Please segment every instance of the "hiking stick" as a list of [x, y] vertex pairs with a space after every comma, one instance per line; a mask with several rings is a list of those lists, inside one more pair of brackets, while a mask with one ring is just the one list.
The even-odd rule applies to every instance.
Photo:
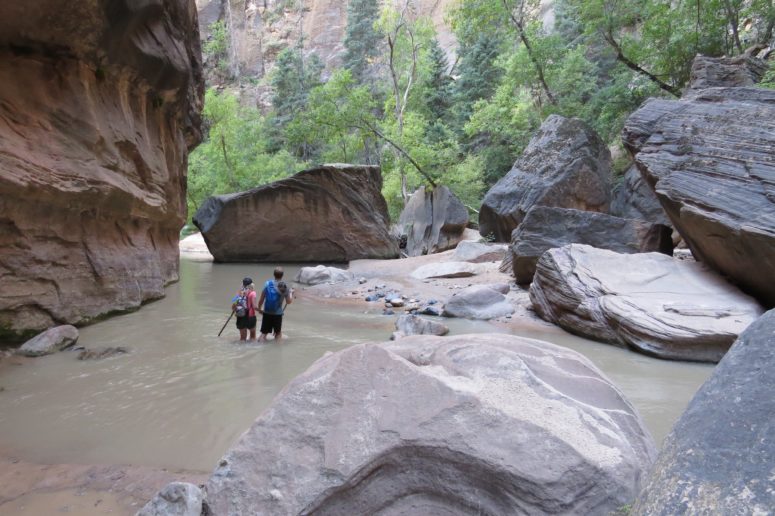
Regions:
[[225, 328], [231, 319], [235, 312], [233, 309], [229, 317], [223, 326], [218, 334], [218, 337], [220, 337]]

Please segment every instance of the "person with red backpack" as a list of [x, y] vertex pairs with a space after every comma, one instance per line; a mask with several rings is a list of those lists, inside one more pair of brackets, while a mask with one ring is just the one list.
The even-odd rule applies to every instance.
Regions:
[[276, 267], [273, 274], [274, 280], [268, 280], [265, 284], [258, 302], [259, 313], [263, 314], [260, 333], [259, 341], [266, 341], [266, 337], [270, 332], [274, 332], [274, 339], [278, 340], [282, 339], [282, 318], [285, 306], [292, 303], [292, 293], [285, 282], [282, 280], [284, 273], [282, 267]]
[[248, 329], [250, 332], [250, 340], [256, 339], [256, 329], [257, 323], [256, 310], [258, 306], [256, 303], [256, 294], [252, 278], [247, 277], [243, 279], [243, 287], [234, 299], [232, 307], [233, 311], [237, 317], [236, 320], [236, 325], [240, 333], [240, 340], [243, 341], [247, 340]]

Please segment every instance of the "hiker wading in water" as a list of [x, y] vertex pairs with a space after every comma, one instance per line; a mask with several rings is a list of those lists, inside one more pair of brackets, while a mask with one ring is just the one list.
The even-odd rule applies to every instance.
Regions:
[[257, 322], [256, 311], [259, 305], [256, 302], [256, 294], [253, 282], [251, 278], [247, 277], [243, 279], [243, 287], [237, 294], [234, 299], [232, 309], [237, 316], [236, 321], [236, 325], [240, 333], [240, 340], [243, 341], [247, 340], [248, 329], [250, 332], [250, 340], [256, 339], [256, 330]]
[[282, 320], [284, 309], [283, 302], [286, 306], [292, 303], [292, 293], [285, 282], [282, 280], [284, 272], [281, 266], [274, 269], [274, 279], [266, 282], [263, 289], [258, 303], [259, 313], [263, 314], [260, 332], [259, 341], [266, 341], [266, 337], [270, 332], [274, 332], [274, 339], [278, 340], [282, 339]]

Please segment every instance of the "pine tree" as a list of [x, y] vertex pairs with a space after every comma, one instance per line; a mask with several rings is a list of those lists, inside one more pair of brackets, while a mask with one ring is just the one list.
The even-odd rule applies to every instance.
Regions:
[[344, 45], [346, 50], [344, 58], [344, 67], [350, 70], [355, 81], [361, 84], [365, 81], [369, 63], [379, 55], [379, 51], [381, 38], [379, 34], [374, 28], [374, 24], [379, 17], [379, 8], [377, 0], [351, 0], [348, 5], [347, 12], [347, 25]]
[[444, 51], [440, 46], [437, 39], [433, 38], [430, 44], [429, 54], [431, 70], [429, 79], [427, 85], [426, 101], [432, 117], [434, 121], [447, 121], [448, 112], [452, 104], [452, 79], [448, 72], [448, 63], [446, 55]]
[[501, 69], [496, 66], [495, 61], [499, 54], [500, 41], [498, 37], [482, 32], [470, 45], [462, 46], [459, 50], [459, 76], [454, 85], [454, 100], [457, 126], [460, 130], [470, 117], [474, 103], [478, 100], [491, 97], [499, 83], [502, 73]]

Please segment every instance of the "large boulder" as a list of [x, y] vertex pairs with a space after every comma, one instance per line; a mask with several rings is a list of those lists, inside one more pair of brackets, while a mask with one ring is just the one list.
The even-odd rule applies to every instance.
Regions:
[[657, 461], [644, 483], [645, 487], [633, 507], [632, 515], [718, 514], [739, 515], [771, 514], [775, 505], [773, 482], [775, 475], [775, 416], [775, 377], [772, 373], [775, 368], [775, 310], [771, 310], [744, 331], [707, 381], [699, 390], [666, 439]]
[[405, 253], [409, 256], [417, 256], [439, 252], [454, 248], [461, 241], [469, 219], [467, 210], [460, 200], [445, 186], [439, 186], [428, 192], [424, 187], [420, 187], [410, 198], [400, 216], [398, 225], [400, 234], [406, 237]]
[[477, 263], [483, 263], [503, 260], [507, 250], [507, 246], [503, 244], [485, 243], [470, 241], [462, 241], [457, 246], [452, 256], [453, 261]]
[[41, 356], [55, 353], [76, 343], [79, 337], [79, 331], [73, 325], [62, 325], [47, 330], [24, 343], [17, 351], [17, 354], [33, 357]]
[[649, 100], [627, 120], [623, 134], [624, 143], [635, 156], [635, 161], [645, 180], [653, 187], [669, 218], [697, 259], [725, 275], [770, 307], [775, 303], [775, 260], [775, 90], [749, 87], [717, 87], [691, 90], [680, 100]]
[[324, 165], [300, 172], [291, 177], [244, 192], [208, 198], [194, 216], [193, 222], [200, 229], [215, 260], [222, 262], [256, 261], [261, 262], [343, 262], [366, 258], [394, 258], [398, 256], [398, 245], [389, 233], [387, 205], [381, 193], [382, 179], [379, 167], [333, 164]]
[[320, 265], [313, 267], [302, 267], [297, 274], [295, 278], [295, 282], [308, 285], [315, 285], [327, 283], [337, 283], [355, 280], [353, 274], [348, 271], [339, 268]]
[[608, 148], [592, 128], [579, 119], [567, 119], [558, 115], [551, 115], [544, 122], [512, 169], [488, 191], [483, 201], [479, 217], [479, 232], [485, 237], [493, 235], [497, 241], [508, 242], [514, 230], [533, 206], [552, 206], [608, 213], [611, 188], [611, 156]]
[[637, 167], [633, 165], [626, 172], [622, 180], [613, 190], [610, 210], [610, 214], [619, 217], [631, 219], [641, 219], [655, 224], [672, 225], [651, 187], [644, 181]]
[[484, 285], [475, 285], [461, 290], [450, 297], [444, 306], [442, 314], [447, 317], [454, 317], [472, 319], [487, 320], [510, 315], [514, 313], [515, 309], [508, 301], [503, 292], [492, 286]]
[[390, 343], [357, 345], [322, 358], [287, 386], [224, 457], [205, 486], [207, 509], [213, 514], [446, 514], [606, 514], [632, 501], [640, 488], [640, 480], [655, 456], [654, 445], [639, 416], [617, 388], [586, 358], [566, 348], [515, 336], [478, 334], [451, 337], [413, 336]]
[[0, 2], [0, 208], [0, 339], [24, 337], [59, 323], [82, 324], [109, 312], [139, 307], [145, 301], [164, 296], [164, 285], [178, 279], [178, 238], [186, 217], [186, 176], [188, 152], [200, 141], [200, 117], [204, 87], [201, 75], [201, 57], [195, 4], [192, 0], [69, 2], [41, 0], [33, 2]]
[[693, 59], [690, 75], [690, 89], [701, 89], [715, 87], [742, 87], [753, 86], [761, 81], [768, 68], [767, 63], [763, 60], [744, 54], [739, 56], [729, 57], [710, 57], [698, 55]]
[[572, 243], [579, 243], [627, 254], [643, 252], [662, 252], [671, 255], [673, 247], [671, 238], [672, 228], [659, 224], [652, 224], [641, 220], [627, 219], [599, 213], [570, 209], [539, 206], [531, 209], [519, 227], [513, 232], [511, 246], [513, 272], [518, 284], [529, 284], [533, 278], [538, 260], [545, 251]]
[[458, 278], [474, 276], [480, 271], [480, 266], [467, 262], [441, 262], [439, 263], [432, 263], [421, 266], [416, 269], [411, 273], [411, 277], [417, 279], [446, 278]]
[[757, 302], [699, 263], [677, 260], [659, 253], [623, 254], [579, 244], [573, 244], [547, 251], [539, 261], [529, 295], [536, 313], [545, 320], [555, 323], [572, 333], [636, 350], [659, 358], [713, 362], [719, 361], [740, 333], [761, 314], [762, 310]]

